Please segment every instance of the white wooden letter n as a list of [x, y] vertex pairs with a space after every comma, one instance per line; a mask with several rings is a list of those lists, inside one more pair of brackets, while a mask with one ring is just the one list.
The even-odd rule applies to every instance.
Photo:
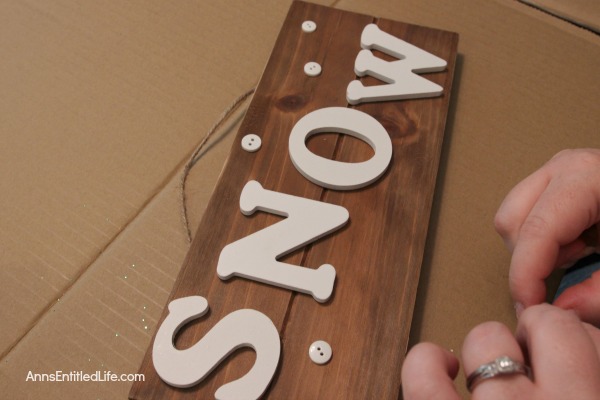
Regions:
[[264, 189], [257, 181], [249, 181], [243, 189], [240, 198], [240, 207], [243, 214], [250, 215], [259, 210], [282, 216], [287, 218], [279, 222], [232, 243], [222, 248], [217, 267], [217, 274], [222, 279], [228, 279], [234, 275], [293, 290], [310, 294], [319, 302], [326, 302], [332, 294], [336, 273], [334, 267], [329, 264], [323, 264], [318, 269], [306, 268], [277, 261], [277, 259], [338, 229], [346, 223], [349, 218], [349, 213], [344, 207], [272, 191]]

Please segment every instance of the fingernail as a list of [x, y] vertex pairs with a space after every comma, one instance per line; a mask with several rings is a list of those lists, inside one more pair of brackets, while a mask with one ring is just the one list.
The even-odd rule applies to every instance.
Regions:
[[516, 314], [517, 318], [519, 318], [521, 314], [524, 310], [524, 307], [522, 303], [518, 302], [517, 301], [514, 305], [514, 307]]

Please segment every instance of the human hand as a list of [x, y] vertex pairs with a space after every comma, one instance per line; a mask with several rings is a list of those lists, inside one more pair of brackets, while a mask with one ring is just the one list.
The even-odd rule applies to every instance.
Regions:
[[[463, 365], [466, 377], [480, 366], [504, 355], [522, 363], [528, 360], [532, 370], [533, 380], [522, 374], [504, 375], [480, 381], [473, 389], [473, 399], [510, 399], [514, 400], [527, 399], [561, 400], [566, 399], [597, 400], [600, 392], [600, 330], [580, 320], [574, 313], [546, 304], [529, 307], [521, 314], [515, 336], [502, 323], [488, 322], [476, 327], [466, 336], [462, 350]], [[413, 347], [407, 355], [402, 370], [402, 385], [404, 400], [456, 400], [461, 398], [453, 383], [459, 369], [459, 363], [452, 353], [432, 343], [422, 343]]]
[[[546, 294], [545, 280], [554, 269], [575, 261], [599, 248], [600, 222], [600, 150], [596, 149], [563, 150], [543, 166], [517, 185], [507, 196], [496, 214], [495, 225], [512, 255], [509, 276], [510, 289], [519, 315], [524, 308], [544, 302]], [[568, 289], [556, 300], [555, 305], [567, 309], [573, 309], [582, 319], [600, 326], [600, 273], [596, 273], [589, 279]]]

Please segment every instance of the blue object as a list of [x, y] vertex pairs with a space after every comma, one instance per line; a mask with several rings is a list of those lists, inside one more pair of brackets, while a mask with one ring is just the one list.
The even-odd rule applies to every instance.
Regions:
[[570, 287], [582, 282], [590, 277], [595, 271], [600, 270], [600, 254], [596, 253], [577, 261], [577, 263], [567, 270], [562, 279], [553, 300], [558, 298], [563, 291]]

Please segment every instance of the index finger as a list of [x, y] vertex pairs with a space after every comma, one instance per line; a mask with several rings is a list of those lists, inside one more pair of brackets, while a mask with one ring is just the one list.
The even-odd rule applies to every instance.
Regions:
[[506, 196], [495, 215], [494, 222], [496, 230], [502, 237], [509, 251], [513, 251], [518, 238], [519, 230], [539, 198], [550, 182], [552, 177], [550, 173], [545, 167], [532, 173], [516, 185]]
[[579, 190], [577, 182], [562, 182], [553, 180], [540, 196], [522, 225], [513, 251], [509, 275], [509, 280], [511, 292], [515, 301], [526, 307], [544, 302], [546, 293], [545, 280], [554, 269], [559, 258], [559, 251], [562, 246], [571, 243], [577, 239], [582, 232], [591, 225], [593, 217], [587, 210], [593, 210], [595, 206], [594, 199], [589, 193]]

